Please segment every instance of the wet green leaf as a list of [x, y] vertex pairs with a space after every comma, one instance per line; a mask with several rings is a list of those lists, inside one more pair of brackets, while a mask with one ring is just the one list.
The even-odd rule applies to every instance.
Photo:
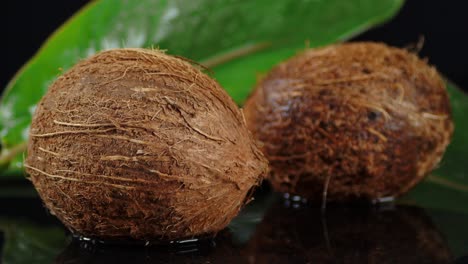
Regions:
[[2, 251], [4, 256], [0, 255], [0, 263], [8, 264], [45, 263], [52, 263], [56, 257], [65, 246], [68, 240], [63, 229], [55, 226], [41, 226], [30, 223], [26, 221], [22, 221], [7, 219], [0, 219], [0, 231], [4, 233], [5, 245], [4, 243]]
[[100, 50], [119, 47], [157, 47], [168, 50], [169, 54], [177, 54], [214, 67], [215, 76], [237, 102], [241, 104], [256, 80], [257, 76], [282, 60], [289, 57], [306, 46], [319, 46], [346, 39], [375, 25], [384, 22], [397, 12], [404, 0], [301, 0], [281, 1], [259, 0], [255, 1], [245, 0], [149, 0], [133, 1], [102, 0], [92, 2], [54, 33], [41, 49], [23, 68], [9, 84], [0, 102], [0, 135], [3, 148], [0, 158], [0, 166], [9, 163], [8, 174], [22, 171], [22, 153], [28, 134], [28, 129], [35, 105], [57, 76], [81, 59], [89, 56]]

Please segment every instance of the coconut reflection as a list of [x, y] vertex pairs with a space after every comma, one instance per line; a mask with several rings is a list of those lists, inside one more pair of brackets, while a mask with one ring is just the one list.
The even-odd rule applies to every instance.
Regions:
[[288, 200], [274, 205], [266, 215], [247, 246], [246, 254], [251, 263], [385, 263], [449, 263], [452, 258], [449, 248], [441, 234], [437, 231], [430, 219], [421, 208], [405, 206], [388, 206], [384, 208], [355, 207], [351, 208], [329, 208], [323, 213], [320, 209], [307, 207], [293, 201]]
[[103, 263], [124, 264], [133, 263], [133, 264], [146, 263], [221, 263], [225, 264], [244, 263], [243, 258], [238, 254], [238, 250], [230, 242], [230, 235], [225, 232], [218, 236], [218, 240], [184, 241], [170, 245], [150, 246], [146, 246], [135, 244], [128, 245], [118, 244], [114, 244], [108, 245], [100, 243], [96, 244], [90, 241], [80, 241], [74, 240], [56, 259], [56, 263], [65, 264], [85, 264]]
[[281, 263], [406, 263], [449, 263], [452, 259], [449, 247], [422, 208], [404, 206], [372, 208], [355, 206], [351, 208], [337, 207], [328, 207], [324, 214], [319, 208], [306, 207], [301, 199], [289, 199], [276, 202], [268, 211], [248, 242], [243, 245], [235, 244], [230, 233], [224, 230], [214, 241], [204, 240], [196, 242], [192, 241], [163, 247], [154, 247], [111, 245], [97, 245], [84, 241], [71, 243], [57, 258], [57, 263], [178, 263], [247, 263], [251, 264], [262, 263], [268, 264]]

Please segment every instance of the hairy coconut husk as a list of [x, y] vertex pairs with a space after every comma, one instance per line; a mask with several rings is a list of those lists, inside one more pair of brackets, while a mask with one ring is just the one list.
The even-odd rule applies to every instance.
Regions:
[[116, 49], [102, 52], [80, 62], [54, 82], [38, 105], [32, 121], [26, 164], [27, 172], [45, 204], [72, 232], [101, 239], [173, 240], [207, 234], [213, 234], [224, 228], [250, 198], [252, 187], [258, 185], [267, 169], [267, 162], [255, 145], [245, 125], [243, 114], [218, 83], [184, 60], [167, 55], [157, 50], [131, 49]]
[[253, 237], [246, 248], [246, 254], [253, 263], [265, 264], [282, 263], [359, 263], [400, 263], [437, 264], [450, 263], [453, 256], [444, 238], [434, 225], [423, 209], [409, 206], [398, 206], [392, 209], [360, 208], [351, 208], [329, 207], [324, 215], [318, 208], [302, 207], [296, 208], [283, 206], [280, 202], [271, 208], [259, 225]]
[[314, 200], [322, 199], [326, 195], [328, 200], [341, 201], [358, 198], [373, 199], [389, 196], [399, 196], [414, 186], [438, 164], [450, 140], [453, 130], [448, 96], [443, 81], [435, 69], [415, 55], [403, 50], [376, 43], [349, 43], [306, 51], [274, 68], [258, 85], [246, 104], [244, 110], [248, 127], [262, 146], [262, 151], [269, 160], [271, 169], [270, 181], [276, 190], [298, 194]]

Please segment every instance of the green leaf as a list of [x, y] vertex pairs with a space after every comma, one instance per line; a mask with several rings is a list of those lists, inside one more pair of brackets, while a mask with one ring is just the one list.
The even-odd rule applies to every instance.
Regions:
[[257, 226], [262, 220], [266, 212], [274, 202], [278, 201], [280, 197], [269, 190], [265, 192], [261, 190], [257, 190], [257, 194], [255, 195], [255, 199], [244, 208], [230, 223], [228, 227], [232, 235], [233, 242], [236, 244], [241, 244], [245, 243], [250, 240]]
[[54, 260], [58, 254], [65, 246], [68, 239], [66, 238], [64, 229], [56, 226], [52, 227], [39, 226], [28, 222], [8, 219], [0, 219], [0, 229], [4, 234], [5, 243], [3, 249], [0, 249], [0, 252], [3, 252], [3, 256], [0, 255], [0, 263], [10, 264], [31, 263], [54, 263]]
[[255, 1], [245, 0], [151, 0], [131, 1], [101, 0], [92, 2], [56, 31], [40, 50], [20, 71], [8, 86], [0, 102], [0, 136], [3, 147], [0, 159], [0, 167], [9, 164], [8, 170], [12, 173], [22, 171], [22, 154], [28, 135], [28, 129], [35, 106], [38, 101], [57, 76], [81, 59], [85, 58], [100, 50], [121, 47], [157, 47], [168, 50], [170, 54], [177, 54], [205, 64], [214, 67], [215, 76], [239, 104], [243, 102], [256, 81], [256, 75], [267, 70], [280, 61], [289, 57], [307, 46], [319, 46], [346, 39], [388, 19], [396, 13], [404, 0], [299, 0], [281, 1], [259, 0]]
[[464, 214], [443, 210], [438, 210], [430, 209], [432, 210], [427, 210], [433, 221], [441, 232], [443, 233], [452, 252], [455, 257], [462, 257], [467, 255], [468, 235], [468, 230], [465, 226], [468, 219], [468, 215], [466, 213]]
[[453, 137], [451, 142], [438, 169], [434, 170], [434, 174], [454, 181], [454, 183], [466, 184], [466, 188], [459, 189], [468, 192], [468, 172], [466, 163], [468, 159], [468, 95], [465, 93], [453, 83], [447, 81], [447, 87], [449, 94], [455, 128]]

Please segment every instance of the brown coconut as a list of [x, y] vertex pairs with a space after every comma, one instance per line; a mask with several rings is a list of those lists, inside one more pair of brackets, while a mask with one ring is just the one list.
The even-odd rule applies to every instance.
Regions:
[[245, 125], [242, 113], [218, 83], [184, 60], [167, 55], [157, 50], [131, 49], [116, 49], [103, 52], [80, 62], [55, 81], [38, 105], [32, 121], [27, 159], [25, 165], [33, 183], [50, 212], [55, 215], [73, 232], [89, 237], [104, 239], [173, 240], [204, 235], [211, 235], [224, 228], [249, 199], [253, 187], [258, 185], [267, 168], [266, 161], [254, 143]]
[[246, 103], [244, 110], [248, 126], [262, 146], [262, 150], [270, 162], [271, 171], [270, 180], [276, 190], [298, 194], [317, 201], [328, 194], [328, 200], [341, 201], [358, 198], [373, 199], [389, 196], [400, 196], [414, 186], [438, 164], [452, 135], [453, 127], [448, 96], [443, 81], [435, 69], [408, 51], [377, 43], [349, 43], [317, 49], [308, 50], [274, 68], [258, 85]]

